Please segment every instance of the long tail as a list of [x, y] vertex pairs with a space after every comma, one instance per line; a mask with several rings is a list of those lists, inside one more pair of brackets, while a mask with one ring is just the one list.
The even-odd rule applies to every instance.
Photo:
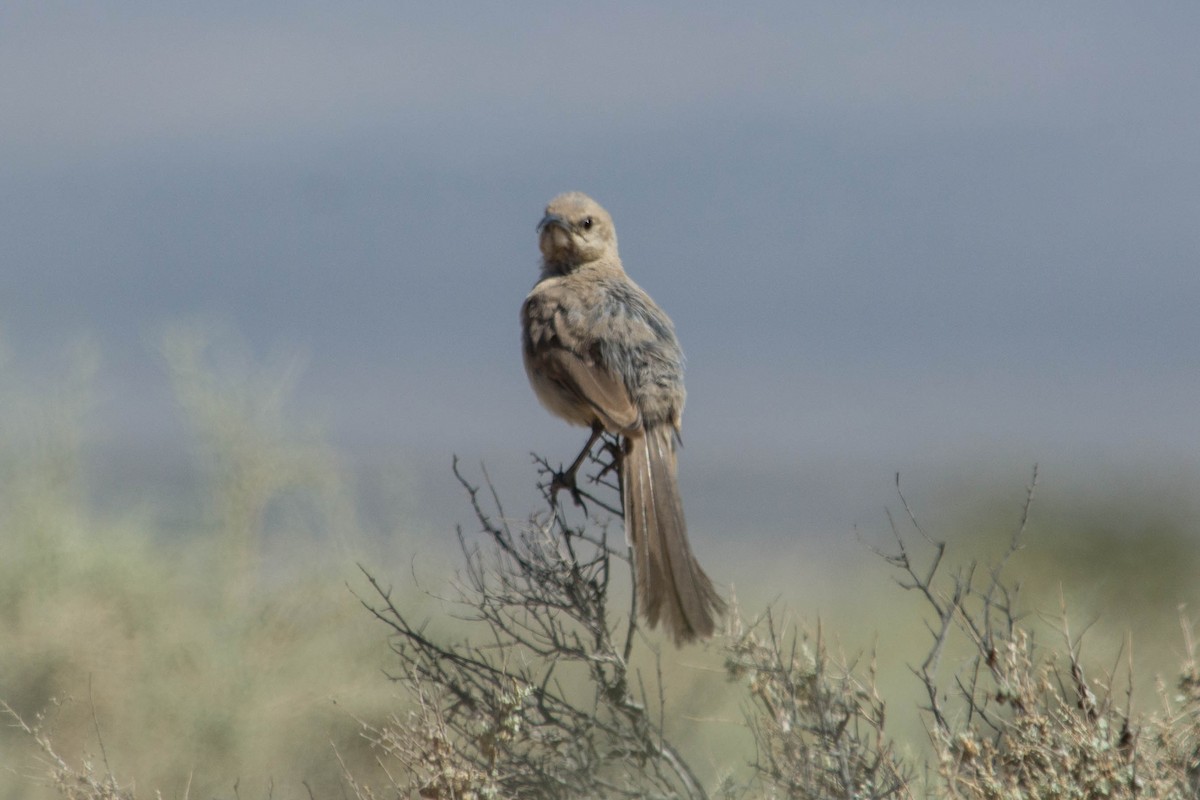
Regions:
[[622, 484], [626, 530], [634, 552], [638, 599], [650, 628], [661, 620], [678, 645], [713, 635], [716, 619], [726, 607], [692, 553], [687, 538], [686, 524], [677, 484], [675, 446], [671, 426], [659, 424], [640, 435], [626, 436], [622, 465]]

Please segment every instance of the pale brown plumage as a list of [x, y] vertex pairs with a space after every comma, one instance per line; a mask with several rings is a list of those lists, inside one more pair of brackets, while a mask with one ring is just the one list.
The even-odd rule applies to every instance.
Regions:
[[543, 273], [521, 308], [524, 362], [532, 386], [543, 406], [574, 425], [600, 427], [622, 438], [621, 478], [626, 530], [634, 552], [638, 599], [650, 627], [661, 621], [678, 644], [710, 636], [725, 605], [691, 552], [676, 477], [676, 448], [684, 403], [683, 358], [670, 319], [623, 271], [611, 216], [583, 193], [571, 192], [552, 199], [538, 228]]

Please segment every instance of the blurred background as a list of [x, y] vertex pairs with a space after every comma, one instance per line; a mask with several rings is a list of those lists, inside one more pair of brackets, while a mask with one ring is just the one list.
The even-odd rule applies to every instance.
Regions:
[[[1025, 573], [1057, 610], [1060, 589], [1086, 621], [1103, 615], [1117, 642], [1131, 629], [1149, 632], [1140, 652], [1172, 658], [1176, 605], [1197, 598], [1196, 484], [1200, 477], [1200, 203], [1198, 6], [1181, 3], [803, 3], [511, 4], [8, 2], [0, 11], [0, 329], [3, 333], [4, 625], [0, 693], [27, 718], [76, 697], [56, 718], [67, 742], [94, 743], [93, 708], [145, 787], [278, 779], [327, 756], [330, 724], [356, 742], [354, 720], [331, 700], [365, 715], [387, 706], [386, 644], [345, 588], [360, 560], [411, 584], [413, 562], [435, 585], [453, 569], [452, 528], [475, 524], [449, 466], [456, 453], [477, 479], [483, 462], [515, 518], [537, 507], [530, 451], [565, 462], [585, 438], [538, 407], [519, 362], [517, 308], [538, 274], [534, 227], [548, 198], [569, 188], [589, 192], [614, 214], [626, 269], [672, 316], [689, 361], [681, 484], [700, 560], [751, 609], [774, 598], [845, 624], [851, 646], [879, 634], [881, 607], [905, 609], [863, 541], [886, 544], [897, 471], [927, 530], [974, 544], [1012, 533], [1035, 462], [1041, 467]], [[312, 715], [308, 750], [278, 744], [276, 732]], [[262, 678], [258, 659], [289, 663], [292, 679]], [[283, 656], [247, 655], [239, 639], [275, 642]], [[209, 697], [237, 697], [243, 712], [223, 711]], [[132, 695], [159, 697], [127, 720]], [[914, 618], [893, 640], [921, 635]], [[343, 674], [327, 663], [352, 652]]]

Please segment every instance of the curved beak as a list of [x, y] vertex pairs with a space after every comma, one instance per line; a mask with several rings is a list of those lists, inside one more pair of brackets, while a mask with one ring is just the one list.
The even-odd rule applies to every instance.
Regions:
[[543, 232], [548, 226], [557, 226], [565, 231], [569, 231], [569, 227], [565, 219], [558, 214], [547, 213], [538, 224], [536, 229], [539, 234]]

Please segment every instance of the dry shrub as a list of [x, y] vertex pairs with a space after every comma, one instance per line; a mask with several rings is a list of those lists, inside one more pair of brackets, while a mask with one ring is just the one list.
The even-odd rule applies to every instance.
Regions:
[[[495, 518], [481, 505], [480, 490], [460, 475], [454, 470], [469, 494], [487, 546], [476, 547], [459, 531], [466, 566], [451, 601], [474, 627], [475, 637], [457, 643], [438, 640], [392, 601], [391, 592], [367, 572], [372, 594], [363, 604], [389, 628], [402, 671], [394, 677], [407, 688], [417, 710], [386, 728], [367, 732], [397, 764], [402, 775], [393, 781], [392, 792], [436, 798], [687, 797], [705, 797], [695, 773], [662, 731], [662, 697], [651, 698], [630, 662], [636, 643], [636, 614], [623, 618], [610, 610], [609, 588], [613, 565], [628, 560], [627, 548], [611, 548], [603, 529], [597, 534], [570, 525], [547, 488], [548, 511], [519, 524], [509, 523], [493, 492]], [[359, 797], [375, 796], [361, 787]]]
[[[381, 798], [709, 798], [844, 798], [848, 800], [928, 797], [991, 800], [1026, 798], [1200, 798], [1200, 680], [1189, 622], [1183, 617], [1185, 658], [1178, 682], [1160, 687], [1160, 706], [1147, 714], [1134, 709], [1131, 650], [1107, 654], [1108, 669], [1094, 670], [1063, 606], [1052, 616], [1030, 614], [1023, 606], [1011, 559], [1021, 550], [1038, 478], [1035, 469], [1019, 524], [999, 558], [952, 567], [946, 542], [925, 532], [896, 483], [909, 532], [893, 520], [894, 546], [876, 551], [893, 567], [901, 588], [921, 598], [929, 640], [922, 662], [910, 666], [922, 695], [928, 746], [899, 747], [887, 730], [887, 706], [876, 687], [877, 657], [832, 656], [823, 627], [780, 626], [771, 608], [749, 623], [734, 605], [720, 646], [732, 690], [740, 694], [756, 755], [746, 767], [730, 767], [719, 786], [707, 788], [685, 754], [666, 734], [669, 713], [661, 671], [646, 676], [634, 656], [652, 647], [638, 629], [634, 600], [615, 602], [613, 576], [629, 562], [628, 548], [611, 544], [602, 525], [571, 525], [551, 490], [553, 471], [541, 460], [547, 508], [516, 524], [507, 518], [494, 491], [487, 495], [454, 470], [469, 494], [482, 540], [458, 532], [465, 565], [446, 602], [455, 608], [460, 635], [416, 620], [403, 599], [368, 571], [361, 602], [388, 630], [397, 665], [393, 678], [407, 693], [407, 707], [383, 723], [363, 722], [361, 728], [387, 778], [382, 784], [343, 764], [346, 792], [362, 800]], [[5, 706], [14, 723], [40, 748], [47, 772], [60, 795], [75, 800], [126, 800], [135, 794], [114, 780], [105, 758], [67, 761], [38, 724], [27, 725]], [[593, 505], [610, 480], [612, 466], [596, 456], [598, 488], [580, 494]]]
[[[1020, 584], [1007, 573], [1011, 558], [1022, 546], [1037, 483], [1035, 468], [1019, 524], [1004, 555], [985, 567], [974, 561], [948, 573], [943, 567], [946, 545], [924, 532], [902, 492], [899, 496], [909, 522], [926, 544], [928, 555], [922, 564], [893, 521], [897, 550], [882, 555], [901, 572], [900, 586], [923, 597], [930, 614], [931, 645], [924, 661], [912, 669], [924, 688], [930, 737], [936, 757], [938, 783], [929, 789], [939, 796], [962, 798], [1196, 798], [1195, 741], [1199, 720], [1190, 644], [1178, 695], [1164, 699], [1164, 711], [1138, 718], [1133, 709], [1132, 661], [1127, 650], [1113, 655], [1113, 666], [1097, 679], [1087, 678], [1081, 638], [1073, 635], [1065, 604], [1054, 617], [1028, 617], [1019, 604]], [[1038, 644], [1037, 629], [1048, 630], [1057, 647]], [[952, 670], [945, 669], [948, 651], [960, 654]], [[1124, 693], [1116, 689], [1124, 661]]]
[[873, 660], [864, 674], [857, 674], [857, 664], [836, 660], [829, 655], [819, 625], [814, 642], [794, 627], [785, 638], [778, 633], [770, 610], [756, 625], [735, 633], [727, 644], [727, 668], [730, 678], [746, 685], [751, 703], [746, 722], [755, 739], [757, 757], [752, 766], [758, 795], [776, 797], [860, 798], [874, 800], [911, 797], [911, 769], [900, 760], [885, 731], [886, 707], [875, 689]]

